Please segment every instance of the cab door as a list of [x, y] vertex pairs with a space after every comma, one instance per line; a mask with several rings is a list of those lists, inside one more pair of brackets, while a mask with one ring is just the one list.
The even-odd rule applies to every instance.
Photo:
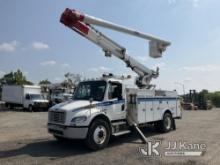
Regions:
[[23, 102], [23, 106], [24, 108], [28, 108], [31, 103], [31, 99], [30, 94], [26, 94], [24, 97]]
[[125, 98], [123, 98], [123, 93], [122, 84], [118, 82], [109, 82], [108, 89], [108, 101], [106, 102], [107, 108], [110, 114], [112, 120], [116, 120], [125, 119], [126, 115], [125, 108]]

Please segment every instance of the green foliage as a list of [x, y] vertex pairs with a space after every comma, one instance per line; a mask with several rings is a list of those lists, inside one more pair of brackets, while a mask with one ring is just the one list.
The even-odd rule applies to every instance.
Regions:
[[4, 84], [13, 85], [32, 85], [34, 84], [26, 79], [26, 78], [20, 70], [19, 69], [15, 72], [11, 72], [7, 74], [4, 75], [0, 80], [0, 85]]
[[43, 80], [42, 80], [37, 84], [42, 85], [47, 85], [52, 83], [47, 79]]
[[220, 107], [220, 92], [213, 92], [215, 93], [210, 93], [209, 96], [210, 97], [212, 102], [216, 107]]
[[[220, 107], [220, 91], [216, 92], [210, 92], [207, 90], [203, 89], [203, 90], [197, 93], [195, 93], [197, 94], [193, 96], [193, 102], [196, 103], [203, 103], [209, 100], [210, 100], [212, 104], [216, 107]], [[188, 102], [191, 102], [192, 98], [190, 100], [190, 95], [188, 94], [186, 94], [185, 97]]]

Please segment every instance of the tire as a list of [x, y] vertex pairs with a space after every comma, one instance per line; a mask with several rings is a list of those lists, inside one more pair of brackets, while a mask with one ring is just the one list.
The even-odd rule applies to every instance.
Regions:
[[14, 108], [13, 104], [9, 104], [8, 106], [10, 110], [13, 110]]
[[98, 120], [94, 120], [90, 126], [89, 129], [86, 140], [85, 140], [87, 147], [93, 150], [98, 150], [102, 149], [106, 147], [109, 141], [110, 137], [110, 127], [108, 123], [105, 120], [101, 119], [96, 119]]
[[31, 105], [29, 105], [28, 110], [29, 112], [33, 112], [33, 106]]
[[9, 103], [5, 103], [5, 108], [10, 109]]
[[54, 135], [53, 135], [56, 140], [60, 142], [64, 142], [66, 139], [65, 138]]
[[160, 132], [165, 133], [169, 132], [170, 131], [174, 128], [174, 121], [171, 114], [169, 113], [165, 113], [163, 117], [163, 120], [155, 122], [154, 125], [155, 129]]

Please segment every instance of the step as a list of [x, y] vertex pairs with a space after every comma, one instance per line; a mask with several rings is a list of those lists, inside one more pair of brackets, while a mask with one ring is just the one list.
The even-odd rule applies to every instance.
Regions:
[[112, 135], [114, 136], [118, 136], [130, 133], [132, 131], [128, 130], [124, 130], [124, 131], [117, 132]]
[[119, 121], [121, 122], [117, 122], [111, 123], [112, 125], [113, 126], [126, 124], [126, 122], [124, 121]]

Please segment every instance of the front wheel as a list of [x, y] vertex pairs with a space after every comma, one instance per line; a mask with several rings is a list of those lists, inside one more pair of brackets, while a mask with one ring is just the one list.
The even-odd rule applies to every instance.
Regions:
[[28, 108], [29, 112], [33, 112], [33, 106], [31, 105], [30, 104]]
[[64, 138], [56, 135], [53, 135], [56, 140], [60, 142], [63, 142], [67, 140], [67, 139]]
[[11, 110], [15, 109], [14, 108], [13, 104], [8, 104], [8, 108]]
[[106, 121], [101, 119], [98, 119], [94, 121], [93, 122], [89, 128], [89, 129], [86, 140], [86, 144], [89, 148], [93, 150], [97, 150], [102, 149], [106, 147], [109, 141], [110, 137], [110, 130], [109, 125]]

